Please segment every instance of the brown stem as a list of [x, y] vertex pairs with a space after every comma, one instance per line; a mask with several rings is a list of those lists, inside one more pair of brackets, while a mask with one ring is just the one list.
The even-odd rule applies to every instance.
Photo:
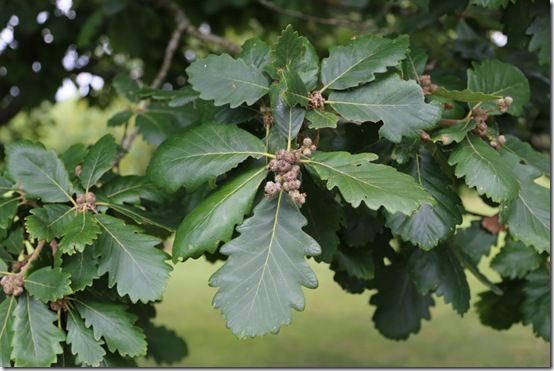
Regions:
[[26, 272], [30, 267], [32, 262], [37, 259], [45, 244], [45, 240], [42, 240], [38, 242], [37, 246], [29, 257], [26, 264], [23, 266], [18, 274], [22, 276], [24, 276]]
[[320, 17], [303, 13], [299, 11], [290, 9], [283, 8], [279, 6], [270, 0], [257, 0], [259, 4], [267, 8], [279, 13], [289, 16], [309, 21], [315, 22], [321, 24], [335, 26], [341, 26], [360, 29], [367, 28], [368, 24], [356, 22], [344, 19]]
[[444, 126], [452, 126], [458, 124], [458, 123], [466, 121], [466, 119], [442, 119], [439, 121], [439, 125]]

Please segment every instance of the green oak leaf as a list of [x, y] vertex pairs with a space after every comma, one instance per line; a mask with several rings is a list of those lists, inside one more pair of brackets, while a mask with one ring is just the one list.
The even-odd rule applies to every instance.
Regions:
[[57, 355], [63, 352], [60, 342], [64, 341], [66, 337], [62, 330], [52, 323], [56, 320], [56, 315], [48, 309], [47, 305], [34, 298], [30, 297], [26, 292], [18, 298], [17, 305], [14, 312], [15, 316], [13, 327], [14, 333], [12, 343], [13, 349], [12, 354], [12, 358], [15, 362], [15, 367], [47, 367], [56, 361]]
[[121, 126], [128, 123], [129, 119], [134, 115], [134, 112], [130, 110], [125, 110], [118, 112], [108, 119], [107, 124], [108, 127], [114, 127]]
[[431, 97], [435, 97], [457, 101], [462, 102], [475, 103], [489, 101], [495, 101], [500, 98], [502, 98], [502, 96], [473, 91], [469, 89], [459, 90], [450, 90], [440, 87], [431, 94]]
[[163, 364], [170, 364], [178, 362], [184, 358], [188, 353], [187, 343], [173, 331], [163, 326], [157, 326], [149, 323], [144, 327], [144, 331], [147, 338], [148, 346], [148, 350], [147, 357], [152, 357], [158, 365]]
[[83, 188], [87, 191], [94, 185], [95, 185], [105, 172], [111, 169], [118, 153], [118, 145], [110, 134], [106, 134], [93, 145], [90, 148], [83, 161], [81, 172], [79, 176]]
[[413, 252], [409, 259], [410, 274], [418, 290], [422, 294], [426, 294], [431, 291], [444, 298], [445, 303], [450, 303], [455, 310], [461, 315], [467, 312], [470, 306], [470, 290], [464, 270], [453, 251], [445, 244], [427, 252], [418, 249]]
[[75, 173], [75, 169], [77, 165], [81, 164], [86, 155], [88, 151], [87, 146], [82, 143], [78, 143], [69, 147], [66, 151], [59, 155], [59, 157], [62, 161], [64, 163], [65, 167], [69, 172], [72, 178]]
[[122, 204], [124, 205], [106, 203], [109, 208], [130, 218], [135, 222], [140, 225], [148, 225], [163, 229], [169, 232], [173, 232], [176, 228], [176, 224], [172, 218], [166, 218], [162, 215], [157, 215], [151, 212], [135, 206]]
[[194, 101], [198, 98], [198, 93], [189, 85], [188, 85], [180, 89], [174, 91], [173, 90], [174, 94], [169, 102], [167, 103], [168, 107], [180, 107], [185, 105]]
[[204, 252], [215, 253], [220, 242], [227, 242], [232, 236], [235, 226], [243, 221], [244, 216], [250, 212], [258, 187], [267, 174], [266, 169], [262, 168], [249, 171], [233, 179], [222, 186], [205, 199], [190, 213], [184, 218], [177, 230], [173, 246], [173, 257], [174, 261], [181, 257], [185, 259], [200, 257]]
[[511, 239], [507, 239], [505, 244], [497, 255], [492, 260], [490, 264], [492, 268], [502, 276], [513, 279], [518, 278], [523, 278], [527, 273], [536, 269], [544, 262], [544, 259], [537, 253], [535, 249], [520, 242]]
[[309, 128], [313, 129], [332, 128], [337, 128], [338, 116], [332, 112], [317, 110], [311, 110], [306, 113], [305, 117], [310, 123]]
[[128, 99], [129, 101], [134, 102], [139, 102], [138, 94], [140, 90], [140, 87], [136, 80], [134, 80], [128, 76], [122, 73], [118, 73], [112, 81], [112, 85], [115, 90], [117, 94]]
[[277, 85], [273, 85], [270, 94], [273, 119], [277, 128], [278, 128], [280, 132], [289, 142], [297, 136], [302, 126], [306, 111], [305, 109], [298, 107], [292, 107], [286, 102], [285, 95], [285, 89], [282, 84]]
[[342, 211], [344, 215], [341, 232], [341, 239], [347, 246], [354, 247], [362, 247], [367, 245], [371, 242], [374, 242], [378, 235], [382, 233], [384, 226], [384, 217], [377, 211], [368, 209], [364, 204], [354, 208], [347, 204], [343, 206]]
[[282, 74], [281, 82], [283, 86], [282, 94], [285, 99], [286, 103], [291, 107], [296, 105], [300, 105], [304, 107], [308, 107], [308, 92], [306, 87], [297, 72], [293, 70], [285, 70]]
[[156, 184], [173, 193], [183, 185], [190, 190], [196, 189], [205, 183], [230, 170], [249, 157], [259, 158], [265, 154], [263, 142], [248, 132], [233, 125], [205, 124], [192, 128], [172, 137], [162, 144], [155, 153], [148, 168], [148, 176]]
[[[0, 242], [0, 246], [4, 248], [8, 252], [17, 255], [21, 254], [25, 246], [23, 228], [21, 227], [16, 227], [8, 232], [8, 236], [4, 240]], [[12, 260], [11, 256], [10, 258], [6, 260]]]
[[551, 280], [550, 273], [544, 266], [538, 270], [528, 274], [523, 289], [525, 296], [521, 309], [522, 313], [523, 325], [532, 324], [534, 334], [541, 337], [546, 341], [550, 341], [551, 319]]
[[69, 256], [64, 256], [63, 261], [62, 270], [71, 275], [71, 289], [75, 292], [83, 290], [88, 286], [91, 286], [94, 279], [98, 278], [98, 258], [94, 249], [94, 247], [89, 247], [82, 252]]
[[76, 299], [74, 302], [76, 308], [83, 319], [87, 328], [92, 328], [94, 339], [97, 341], [103, 338], [112, 353], [117, 351], [120, 355], [134, 357], [145, 354], [147, 350], [147, 345], [143, 331], [133, 323], [137, 321], [137, 316], [128, 312], [125, 305], [91, 300], [86, 300]]
[[148, 178], [144, 176], [132, 175], [127, 176], [119, 176], [102, 186], [99, 193], [109, 199], [110, 203], [122, 204], [125, 203], [139, 203], [143, 199], [161, 203], [165, 198], [164, 193]]
[[425, 103], [423, 92], [418, 84], [414, 80], [406, 81], [402, 80], [398, 75], [393, 75], [370, 84], [351, 90], [331, 93], [326, 103], [331, 105], [333, 109], [346, 119], [356, 122], [374, 122], [383, 121], [383, 126], [378, 130], [381, 136], [395, 143], [399, 143], [403, 137], [415, 137], [420, 135], [421, 131], [432, 128], [441, 116], [441, 108], [435, 105]]
[[321, 262], [331, 263], [336, 252], [340, 241], [337, 234], [340, 227], [341, 217], [342, 213], [339, 205], [335, 200], [332, 194], [318, 187], [310, 176], [304, 175], [302, 181], [302, 190], [308, 194], [305, 202], [302, 207], [301, 210], [308, 222], [304, 229], [306, 233], [314, 238], [321, 247], [321, 254], [314, 257], [316, 261]]
[[286, 70], [296, 71], [308, 89], [312, 91], [316, 87], [318, 78], [317, 76], [319, 68], [319, 59], [315, 50], [307, 38], [300, 36], [290, 24], [283, 31], [271, 51], [271, 56], [274, 62], [266, 67], [266, 71], [274, 78], [278, 78], [278, 73], [279, 69]]
[[6, 229], [10, 226], [13, 219], [15, 217], [20, 199], [15, 196], [11, 196], [4, 198], [0, 197], [0, 229]]
[[505, 135], [506, 141], [501, 148], [501, 153], [508, 152], [516, 156], [527, 164], [536, 168], [546, 175], [550, 176], [550, 160], [547, 155], [536, 151], [527, 143], [512, 135]]
[[98, 341], [94, 338], [93, 331], [89, 328], [85, 327], [83, 320], [72, 310], [68, 310], [66, 329], [67, 327], [67, 343], [71, 345], [71, 353], [76, 356], [76, 360], [78, 364], [98, 367], [106, 352], [102, 347], [103, 341]]
[[500, 295], [491, 291], [486, 291], [479, 294], [479, 300], [475, 305], [480, 320], [483, 324], [491, 327], [497, 330], [502, 330], [509, 329], [512, 325], [521, 321], [521, 305], [524, 299], [524, 295], [522, 290], [523, 282], [518, 280], [516, 281], [508, 280], [500, 283], [499, 286], [504, 293]]
[[242, 50], [238, 57], [243, 60], [248, 64], [254, 66], [261, 71], [271, 62], [270, 53], [270, 47], [263, 41], [258, 38], [251, 38], [246, 41], [242, 46]]
[[336, 272], [344, 271], [350, 276], [362, 280], [371, 280], [374, 276], [375, 266], [371, 250], [366, 247], [358, 248], [345, 247], [337, 249], [333, 259], [333, 265]]
[[394, 39], [389, 39], [371, 35], [367, 35], [356, 38], [345, 46], [336, 46], [331, 48], [329, 54], [328, 58], [323, 59], [321, 66], [321, 81], [324, 86], [321, 90], [331, 89], [338, 90], [342, 90], [354, 87], [375, 80], [375, 73], [381, 73], [386, 72], [388, 67], [393, 67], [406, 57], [409, 45], [409, 37], [406, 35], [402, 35]]
[[472, 134], [468, 134], [465, 140], [457, 145], [449, 156], [448, 163], [455, 167], [455, 175], [459, 178], [465, 177], [465, 183], [470, 187], [475, 188], [480, 195], [486, 195], [494, 201], [499, 202], [514, 199], [518, 195], [519, 186], [516, 176], [510, 167], [501, 157], [496, 150], [491, 147], [481, 139]]
[[370, 298], [370, 304], [377, 306], [373, 316], [373, 320], [378, 331], [388, 338], [396, 340], [403, 340], [408, 338], [411, 333], [418, 333], [421, 327], [421, 320], [425, 319], [429, 320], [431, 316], [429, 308], [435, 304], [430, 294], [421, 295], [418, 291], [411, 279], [407, 267], [398, 263], [385, 267], [375, 278], [375, 287], [378, 291]]
[[481, 227], [480, 221], [472, 221], [468, 228], [458, 229], [456, 233], [451, 240], [452, 244], [454, 245], [469, 258], [475, 265], [479, 264], [481, 258], [488, 255], [493, 245], [495, 245], [498, 239], [498, 236], [493, 234]]
[[15, 296], [7, 296], [0, 304], [0, 366], [5, 367], [11, 367], [10, 358], [11, 358], [13, 333], [14, 312], [17, 302]]
[[227, 326], [240, 338], [260, 336], [269, 332], [277, 333], [280, 327], [291, 322], [291, 308], [302, 311], [305, 305], [302, 287], [316, 288], [318, 284], [317, 278], [304, 257], [320, 254], [320, 248], [316, 241], [303, 231], [302, 227], [306, 225], [306, 221], [288, 194], [280, 192], [275, 198], [262, 200], [255, 208], [252, 216], [237, 228], [240, 236], [228, 242], [220, 249], [221, 253], [230, 256], [225, 263], [210, 279], [210, 286], [219, 288], [213, 300], [214, 307], [221, 309], [227, 322]]
[[215, 105], [218, 106], [229, 104], [232, 109], [244, 103], [251, 106], [268, 92], [268, 81], [261, 71], [257, 68], [241, 59], [235, 59], [227, 54], [210, 55], [205, 58], [194, 61], [186, 70], [190, 83], [194, 89], [200, 93], [200, 98], [207, 100], [213, 100]]
[[[515, 66], [495, 60], [485, 60], [479, 64], [475, 64], [473, 70], [467, 70], [468, 89], [476, 92], [480, 92], [493, 95], [509, 96], [513, 98], [513, 102], [510, 106], [507, 112], [518, 117], [523, 114], [523, 106], [529, 101], [530, 95], [530, 90], [528, 81], [524, 74]], [[480, 108], [490, 111], [489, 115], [501, 114], [496, 107], [495, 102], [483, 102]]]
[[550, 18], [548, 14], [542, 14], [537, 16], [527, 29], [526, 34], [531, 36], [528, 47], [529, 52], [537, 52], [539, 63], [542, 65], [547, 65], [550, 61], [551, 50], [550, 29]]
[[25, 278], [24, 286], [30, 295], [46, 303], [60, 299], [71, 293], [70, 282], [71, 277], [68, 273], [64, 273], [61, 268], [44, 267], [34, 271]]
[[35, 208], [30, 211], [31, 215], [27, 216], [25, 220], [27, 232], [34, 238], [41, 240], [50, 241], [56, 238], [61, 237], [75, 218], [74, 211], [71, 207], [59, 204], [47, 204], [40, 208]]
[[475, 120], [467, 119], [453, 125], [446, 126], [432, 132], [431, 137], [432, 141], [436, 143], [439, 142], [445, 145], [453, 143], [459, 143], [463, 141], [471, 130], [473, 130], [476, 126]]
[[64, 226], [63, 237], [60, 241], [59, 248], [62, 253], [72, 254], [76, 252], [82, 252], [86, 246], [91, 245], [96, 239], [101, 230], [92, 214], [87, 212], [80, 212], [82, 213], [75, 214], [71, 213], [72, 217], [71, 222]]
[[354, 207], [358, 207], [362, 201], [371, 209], [375, 210], [382, 206], [388, 211], [392, 213], [400, 212], [406, 214], [410, 214], [424, 203], [433, 204], [434, 200], [421, 186], [417, 184], [411, 176], [404, 174], [389, 166], [370, 163], [378, 157], [372, 153], [352, 154], [345, 152], [328, 152], [316, 151], [310, 160], [304, 160], [307, 166], [322, 179], [327, 181], [327, 189], [332, 190], [335, 186], [339, 189], [344, 199]]
[[534, 246], [537, 252], [550, 251], [550, 190], [537, 184], [533, 181], [540, 176], [540, 172], [533, 167], [519, 164], [516, 160], [508, 160], [512, 165], [516, 178], [519, 183], [519, 192], [516, 198], [509, 202], [503, 204], [500, 211], [500, 223], [507, 224], [511, 235], [526, 244]]
[[14, 183], [10, 180], [4, 176], [0, 173], [0, 195], [2, 195], [14, 189]]
[[6, 146], [6, 157], [7, 169], [20, 188], [24, 190], [29, 198], [39, 198], [44, 202], [66, 202], [72, 200], [73, 188], [64, 165], [53, 150], [47, 150], [41, 145], [24, 140]]
[[[146, 108], [139, 111], [136, 116], [136, 126], [147, 142], [155, 146], [157, 146], [170, 137], [174, 136], [181, 129], [191, 126], [199, 120], [204, 119], [199, 112], [201, 109], [199, 104], [192, 104], [188, 106], [178, 107], [170, 107], [164, 103], [150, 103]], [[213, 120], [213, 111], [207, 115]], [[212, 103], [202, 101], [207, 105]], [[211, 106], [212, 111], [215, 107]]]
[[108, 274], [109, 287], [116, 285], [117, 291], [121, 296], [128, 295], [133, 303], [139, 301], [146, 302], [159, 299], [162, 295], [165, 289], [171, 268], [166, 262], [168, 255], [156, 247], [160, 242], [158, 238], [141, 233], [140, 229], [134, 226], [124, 224], [124, 222], [111, 216], [100, 214], [95, 217], [102, 231], [93, 247], [99, 257], [98, 275]]
[[457, 225], [462, 223], [462, 215], [463, 207], [460, 199], [457, 194], [452, 188], [449, 180], [429, 153], [424, 152], [417, 155], [409, 162], [402, 166], [400, 170], [409, 174], [429, 193], [435, 198], [436, 204], [432, 206], [425, 204], [409, 216], [399, 213], [392, 214], [386, 213], [387, 225], [395, 235], [399, 235], [403, 239], [428, 251], [453, 233]]

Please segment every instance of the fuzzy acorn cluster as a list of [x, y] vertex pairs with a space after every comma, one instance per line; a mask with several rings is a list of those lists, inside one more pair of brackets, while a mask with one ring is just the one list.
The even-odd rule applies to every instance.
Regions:
[[430, 75], [421, 75], [419, 78], [419, 83], [425, 95], [426, 94], [430, 94], [439, 89], [438, 85], [433, 83]]
[[76, 205], [77, 203], [76, 210], [78, 212], [85, 212], [90, 210], [91, 211], [96, 212], [96, 196], [91, 192], [87, 192], [84, 194], [79, 194], [76, 199]]
[[306, 198], [306, 194], [300, 192], [301, 181], [298, 179], [300, 174], [300, 166], [297, 164], [302, 156], [310, 157], [317, 148], [309, 137], [303, 140], [302, 146], [295, 150], [291, 151], [279, 150], [276, 154], [276, 158], [271, 160], [267, 166], [267, 169], [275, 174], [274, 181], [268, 181], [265, 186], [265, 197], [270, 198], [282, 191], [287, 191], [296, 204], [301, 205], [305, 203]]
[[[496, 138], [490, 138], [488, 135], [488, 126], [486, 122], [488, 118], [488, 112], [480, 108], [475, 108], [472, 112], [472, 116], [476, 123], [476, 127], [472, 130], [474, 134], [486, 139], [490, 139], [489, 143], [493, 148], [497, 149], [501, 147], [506, 141], [505, 135], [500, 135]], [[498, 110], [502, 113], [507, 112], [510, 106], [513, 102], [513, 97], [507, 96], [496, 101], [496, 106]]]
[[18, 296], [22, 294], [24, 290], [23, 286], [24, 282], [24, 277], [20, 274], [10, 274], [4, 276], [0, 281], [0, 285], [1, 285], [5, 294], [8, 295]]

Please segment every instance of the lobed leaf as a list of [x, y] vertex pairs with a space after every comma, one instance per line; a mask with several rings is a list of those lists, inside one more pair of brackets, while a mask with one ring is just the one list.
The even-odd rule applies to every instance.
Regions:
[[404, 214], [410, 214], [424, 203], [433, 204], [433, 198], [407, 174], [400, 173], [390, 166], [369, 163], [376, 159], [376, 155], [368, 153], [357, 154], [353, 155], [347, 152], [327, 152], [317, 151], [310, 160], [305, 160], [306, 165], [322, 179], [327, 181], [327, 187], [330, 191], [336, 186], [346, 201], [354, 207], [358, 207], [362, 201], [371, 209], [375, 210], [382, 206], [391, 213], [400, 212]]
[[47, 308], [47, 305], [34, 298], [30, 297], [26, 292], [18, 298], [16, 307], [14, 312], [15, 316], [13, 327], [14, 333], [12, 343], [13, 349], [12, 354], [12, 358], [15, 362], [15, 367], [47, 367], [56, 361], [57, 355], [63, 352], [60, 342], [65, 341], [65, 333], [52, 323], [56, 320], [56, 315]]
[[20, 188], [24, 190], [29, 198], [39, 198], [44, 202], [66, 202], [72, 200], [73, 187], [71, 183], [67, 172], [61, 160], [58, 158], [53, 150], [47, 150], [41, 145], [33, 143], [29, 141], [22, 141], [10, 144], [6, 148], [6, 160], [8, 171]]
[[321, 80], [324, 86], [322, 90], [330, 89], [339, 90], [355, 87], [363, 83], [374, 81], [376, 73], [381, 73], [386, 72], [388, 67], [392, 67], [398, 65], [400, 61], [404, 59], [408, 50], [409, 44], [409, 37], [406, 35], [401, 35], [394, 39], [388, 39], [370, 35], [366, 35], [355, 39], [346, 46], [336, 46], [331, 48], [329, 54], [328, 58], [323, 59], [321, 66]]
[[383, 121], [383, 126], [378, 130], [381, 136], [393, 142], [397, 143], [401, 141], [402, 137], [412, 137], [419, 136], [422, 130], [431, 129], [441, 117], [441, 109], [435, 105], [425, 103], [423, 92], [418, 84], [414, 81], [403, 81], [397, 75], [393, 75], [368, 85], [351, 90], [331, 93], [326, 103], [331, 105], [333, 109], [346, 119], [356, 122], [374, 122]]
[[252, 216], [237, 228], [240, 236], [224, 245], [219, 252], [229, 256], [228, 260], [210, 279], [210, 286], [220, 287], [213, 300], [214, 307], [222, 310], [228, 326], [239, 338], [260, 336], [269, 332], [277, 333], [280, 327], [291, 322], [291, 309], [304, 310], [304, 298], [301, 287], [314, 288], [318, 285], [317, 279], [304, 257], [320, 254], [320, 248], [315, 240], [301, 230], [306, 224], [306, 220], [288, 195], [281, 192], [275, 198], [262, 200], [256, 207]]
[[489, 196], [494, 202], [499, 202], [514, 199], [518, 195], [519, 185], [513, 171], [494, 149], [482, 140], [474, 135], [469, 134], [464, 141], [458, 144], [450, 155], [448, 162], [450, 165], [455, 166], [455, 175], [459, 178], [464, 177], [466, 184], [470, 187], [475, 188], [479, 194]]
[[98, 224], [102, 230], [102, 234], [98, 238], [94, 246], [99, 260], [98, 275], [108, 273], [108, 284], [110, 288], [116, 285], [117, 291], [121, 296], [128, 295], [133, 304], [138, 301], [146, 302], [159, 299], [165, 290], [171, 267], [165, 262], [168, 258], [166, 253], [154, 247], [160, 243], [160, 239], [141, 233], [139, 229], [133, 226], [125, 224], [120, 220], [111, 216], [99, 214], [96, 218]]
[[186, 70], [190, 83], [194, 89], [200, 93], [200, 98], [207, 100], [213, 100], [215, 105], [218, 106], [229, 104], [232, 109], [244, 103], [251, 106], [268, 92], [268, 82], [265, 76], [253, 64], [247, 64], [243, 59], [234, 59], [226, 53], [220, 55], [209, 55], [208, 57], [194, 61]]

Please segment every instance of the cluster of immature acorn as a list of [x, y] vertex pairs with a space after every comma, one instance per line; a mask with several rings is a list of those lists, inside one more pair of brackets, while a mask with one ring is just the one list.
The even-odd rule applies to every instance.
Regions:
[[267, 166], [268, 170], [274, 173], [274, 181], [268, 181], [265, 186], [265, 197], [270, 198], [282, 191], [287, 192], [297, 205], [301, 205], [305, 203], [306, 198], [306, 194], [300, 192], [301, 181], [298, 178], [300, 174], [300, 170], [299, 161], [302, 156], [309, 157], [317, 149], [310, 138], [305, 138], [301, 146], [297, 150], [288, 151], [281, 149], [276, 153], [276, 157], [269, 162]]
[[[503, 145], [506, 141], [505, 135], [500, 135], [496, 138], [492, 138], [492, 139], [488, 137], [488, 127], [486, 123], [488, 117], [488, 113], [484, 110], [479, 108], [475, 108], [472, 112], [472, 116], [476, 123], [476, 127], [472, 130], [474, 134], [487, 139], [490, 139], [489, 143], [492, 147], [496, 149]], [[513, 97], [507, 96], [496, 101], [496, 106], [498, 110], [502, 113], [507, 112], [510, 106], [513, 102]]]

